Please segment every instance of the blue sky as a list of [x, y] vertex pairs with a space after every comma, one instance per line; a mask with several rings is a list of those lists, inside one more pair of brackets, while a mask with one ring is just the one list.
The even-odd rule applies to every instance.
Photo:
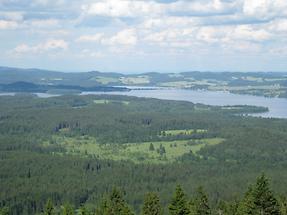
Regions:
[[29, 68], [41, 68], [66, 71], [82, 71], [97, 70], [105, 72], [125, 72], [129, 73], [157, 71], [162, 72], [176, 72], [196, 70], [205, 71], [287, 71], [287, 0], [281, 0], [0, 0], [0, 65]]

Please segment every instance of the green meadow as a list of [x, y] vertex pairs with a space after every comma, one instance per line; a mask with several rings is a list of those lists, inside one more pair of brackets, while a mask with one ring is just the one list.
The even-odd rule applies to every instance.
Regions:
[[130, 85], [145, 84], [149, 84], [150, 82], [150, 81], [148, 76], [139, 76], [135, 77], [121, 77], [119, 80], [124, 84]]
[[99, 77], [95, 77], [90, 80], [94, 80], [100, 83], [105, 85], [106, 84], [118, 82], [118, 79], [116, 78], [111, 77], [97, 76]]
[[195, 133], [204, 133], [208, 131], [204, 129], [181, 129], [179, 130], [168, 130], [162, 131], [160, 136], [164, 136], [166, 135], [170, 136], [183, 135], [191, 135]]
[[[225, 139], [219, 138], [209, 138], [197, 140], [187, 140], [165, 141], [160, 141], [146, 142], [136, 143], [114, 144], [101, 144], [97, 143], [96, 138], [88, 136], [79, 137], [75, 138], [62, 136], [53, 136], [53, 143], [59, 144], [66, 149], [66, 153], [71, 155], [92, 156], [100, 159], [121, 160], [126, 160], [131, 161], [135, 163], [168, 163], [177, 161], [179, 158], [185, 154], [191, 153], [195, 156], [199, 156], [197, 153], [200, 149], [208, 145], [216, 145], [222, 142]], [[46, 145], [50, 145], [47, 142]]]

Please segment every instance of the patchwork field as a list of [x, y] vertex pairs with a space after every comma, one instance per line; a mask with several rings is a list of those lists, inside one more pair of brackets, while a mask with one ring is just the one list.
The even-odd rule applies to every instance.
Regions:
[[162, 131], [160, 135], [161, 136], [169, 135], [173, 136], [180, 135], [191, 135], [195, 133], [204, 133], [208, 131], [204, 129], [183, 129], [181, 130], [170, 130]]
[[123, 84], [130, 85], [135, 85], [139, 84], [139, 85], [143, 84], [147, 84], [150, 83], [149, 77], [147, 76], [138, 76], [136, 77], [121, 77], [120, 80]]
[[[208, 145], [215, 145], [220, 143], [225, 139], [219, 138], [214, 138], [195, 140], [185, 140], [169, 141], [147, 142], [137, 143], [115, 144], [101, 144], [97, 143], [96, 139], [92, 137], [86, 136], [81, 137], [73, 138], [62, 136], [53, 136], [53, 144], [57, 144], [62, 146], [66, 149], [68, 154], [86, 156], [94, 156], [101, 159], [122, 160], [128, 160], [137, 163], [145, 162], [148, 163], [167, 163], [176, 161], [182, 156], [189, 153], [195, 156], [199, 156], [197, 153], [200, 149]], [[50, 143], [46, 143], [45, 145], [50, 145]]]
[[186, 81], [176, 81], [174, 82], [169, 82], [161, 83], [160, 86], [163, 87], [168, 87], [183, 88], [188, 88], [193, 86], [193, 83]]

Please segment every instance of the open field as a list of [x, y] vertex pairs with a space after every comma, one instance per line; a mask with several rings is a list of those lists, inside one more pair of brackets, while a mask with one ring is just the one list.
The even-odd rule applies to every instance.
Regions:
[[94, 80], [95, 80], [100, 83], [105, 85], [106, 84], [112, 83], [114, 82], [118, 82], [118, 79], [117, 78], [109, 77], [102, 76], [98, 76], [98, 77], [91, 79]]
[[162, 131], [160, 135], [160, 136], [171, 135], [169, 136], [184, 135], [191, 135], [195, 133], [204, 133], [208, 131], [204, 129], [183, 129], [181, 130], [170, 130]]
[[[62, 146], [66, 149], [68, 154], [87, 156], [94, 156], [100, 159], [123, 160], [128, 160], [137, 163], [145, 162], [146, 163], [169, 163], [175, 161], [185, 154], [190, 153], [198, 157], [197, 153], [200, 149], [208, 145], [216, 145], [222, 142], [225, 139], [219, 138], [215, 138], [196, 140], [185, 140], [169, 141], [147, 142], [137, 143], [115, 144], [101, 144], [97, 143], [96, 139], [88, 136], [73, 138], [62, 136], [53, 136], [53, 142]], [[48, 142], [44, 144], [49, 145]]]
[[149, 77], [147, 76], [138, 76], [134, 77], [121, 77], [120, 80], [123, 84], [132, 85], [142, 84], [146, 84], [150, 83]]
[[161, 83], [160, 86], [163, 87], [170, 87], [181, 88], [185, 88], [192, 87], [193, 86], [192, 82], [186, 81], [178, 81], [174, 82], [169, 82]]

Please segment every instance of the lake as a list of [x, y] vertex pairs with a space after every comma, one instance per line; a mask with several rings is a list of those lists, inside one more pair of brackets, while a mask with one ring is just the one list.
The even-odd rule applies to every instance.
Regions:
[[162, 99], [184, 101], [189, 101], [195, 103], [200, 103], [210, 105], [216, 105], [220, 106], [231, 105], [244, 105], [263, 106], [269, 108], [269, 112], [257, 114], [253, 115], [265, 117], [283, 118], [287, 118], [287, 99], [281, 98], [268, 98], [257, 96], [245, 95], [233, 94], [228, 92], [218, 91], [199, 91], [195, 90], [175, 89], [164, 89], [160, 88], [160, 89], [147, 90], [143, 89], [139, 90], [133, 90], [125, 92], [105, 92], [107, 93], [99, 92], [85, 92], [81, 95], [94, 94], [104, 94], [125, 95], [132, 96], [153, 98]]
[[[218, 91], [205, 91], [195, 90], [177, 89], [157, 88], [147, 89], [134, 86], [136, 87], [131, 87], [132, 91], [118, 92], [84, 92], [80, 95], [96, 94], [95, 95], [103, 94], [124, 95], [142, 97], [172, 100], [185, 101], [189, 101], [195, 103], [200, 103], [210, 105], [216, 105], [220, 106], [231, 105], [247, 105], [269, 107], [269, 112], [257, 114], [252, 114], [255, 116], [269, 117], [278, 118], [287, 118], [287, 99], [281, 98], [268, 98], [257, 96], [245, 95], [233, 94], [228, 92]], [[36, 95], [42, 98], [46, 98], [59, 95], [50, 94], [44, 93], [37, 93]], [[15, 95], [12, 93], [0, 93], [0, 95]]]

